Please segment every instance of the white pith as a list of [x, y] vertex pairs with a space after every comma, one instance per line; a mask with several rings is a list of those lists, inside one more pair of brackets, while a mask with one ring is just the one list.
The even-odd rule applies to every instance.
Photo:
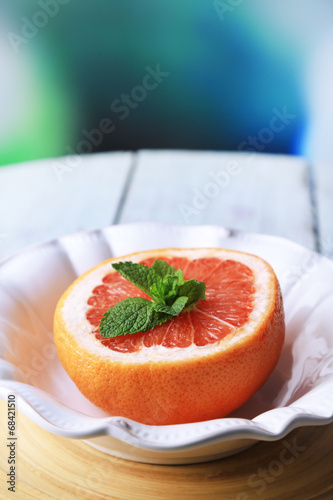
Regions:
[[226, 337], [228, 342], [223, 339], [214, 343], [203, 346], [192, 345], [185, 348], [168, 348], [161, 345], [156, 345], [148, 348], [143, 346], [140, 350], [132, 353], [123, 353], [114, 351], [103, 345], [92, 333], [94, 328], [86, 318], [86, 312], [90, 307], [87, 302], [94, 288], [102, 283], [104, 276], [113, 271], [110, 262], [104, 264], [90, 271], [73, 286], [62, 307], [61, 313], [66, 329], [70, 331], [80, 347], [98, 356], [109, 359], [115, 362], [136, 363], [173, 361], [198, 357], [203, 357], [228, 348], [234, 343], [238, 343], [253, 331], [265, 318], [270, 304], [274, 299], [275, 279], [274, 273], [268, 264], [260, 258], [244, 253], [220, 249], [169, 249], [165, 250], [154, 250], [150, 252], [143, 252], [115, 259], [111, 262], [129, 260], [136, 262], [152, 257], [156, 258], [177, 256], [191, 259], [196, 259], [204, 257], [215, 257], [223, 259], [231, 259], [242, 263], [251, 268], [254, 274], [254, 283], [256, 291], [254, 297], [254, 307], [246, 324], [236, 329]]

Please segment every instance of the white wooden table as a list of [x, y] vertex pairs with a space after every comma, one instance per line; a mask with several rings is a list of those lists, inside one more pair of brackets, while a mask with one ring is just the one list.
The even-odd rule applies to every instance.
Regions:
[[[243, 230], [282, 236], [333, 257], [333, 233], [332, 210], [333, 174], [328, 165], [310, 165], [300, 158], [259, 154], [206, 153], [200, 152], [141, 151], [134, 153], [108, 153], [82, 157], [40, 161], [0, 168], [0, 259], [28, 245], [82, 230], [135, 221], [156, 221], [180, 224], [216, 224]], [[43, 461], [40, 443], [52, 439], [52, 446], [61, 449], [64, 457], [69, 455], [73, 467], [74, 453], [84, 456], [87, 464], [82, 474], [89, 476], [92, 461], [102, 470], [113, 466], [112, 484], [108, 477], [93, 487], [90, 498], [101, 498], [97, 490], [112, 491], [112, 498], [130, 498], [126, 492], [133, 481], [133, 472], [143, 493], [140, 498], [151, 497], [150, 491], [160, 491], [160, 485], [164, 484], [163, 495], [155, 498], [178, 498], [181, 490], [183, 498], [224, 498], [227, 490], [229, 498], [252, 498], [253, 490], [247, 485], [250, 471], [274, 462], [283, 448], [283, 442], [257, 444], [258, 455], [251, 466], [251, 453], [221, 461], [180, 468], [134, 464], [100, 454], [92, 457], [92, 450], [82, 443], [73, 442], [45, 433], [43, 439], [23, 430], [28, 421], [22, 414], [21, 421], [19, 480], [21, 489], [28, 492], [23, 498], [49, 498], [49, 484], [54, 482], [54, 470], [41, 470]], [[257, 498], [303, 499], [308, 498], [330, 498], [332, 487], [330, 467], [332, 463], [332, 425], [321, 428], [304, 428], [292, 433], [309, 451], [291, 467]], [[82, 477], [74, 470], [65, 488], [60, 484], [61, 499], [77, 497], [77, 481]], [[268, 491], [273, 492], [275, 496], [265, 496]], [[28, 444], [29, 438], [36, 448]], [[6, 413], [0, 412], [1, 419]]]
[[242, 230], [283, 236], [333, 258], [333, 223], [331, 215], [333, 211], [333, 172], [331, 166], [321, 164], [311, 165], [301, 158], [265, 154], [174, 151], [139, 151], [96, 154], [81, 157], [44, 160], [0, 168], [0, 258], [28, 245], [77, 231], [102, 227], [112, 224], [140, 221], [156, 221], [180, 224], [216, 224]]

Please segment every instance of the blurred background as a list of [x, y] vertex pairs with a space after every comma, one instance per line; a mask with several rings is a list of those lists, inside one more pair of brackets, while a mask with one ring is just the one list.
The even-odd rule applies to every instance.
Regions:
[[149, 0], [96, 1], [72, 0], [0, 0], [0, 165], [40, 158], [60, 156], [70, 153], [148, 148], [231, 150], [255, 149], [259, 151], [303, 155], [316, 160], [331, 160], [333, 156], [330, 146], [330, 131], [333, 108], [333, 2], [325, 0], [280, 0], [269, 2], [262, 0], [218, 0], [207, 2], [192, 0], [160, 2]]

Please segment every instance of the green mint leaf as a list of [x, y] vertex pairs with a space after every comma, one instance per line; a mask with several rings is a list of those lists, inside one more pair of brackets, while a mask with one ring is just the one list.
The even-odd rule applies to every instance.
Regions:
[[171, 316], [162, 312], [155, 311], [153, 307], [154, 303], [149, 300], [137, 297], [134, 298], [128, 298], [119, 302], [107, 311], [103, 316], [100, 328], [101, 335], [105, 338], [115, 337], [121, 335], [132, 334], [143, 331], [148, 331], [158, 325], [172, 318]]
[[167, 263], [166, 261], [162, 260], [156, 259], [153, 263], [151, 267], [159, 276], [163, 278], [168, 275], [174, 276], [172, 275], [174, 275], [178, 272], [177, 269]]
[[173, 316], [178, 316], [185, 306], [188, 301], [188, 298], [184, 296], [180, 297], [178, 297], [171, 306], [169, 306], [161, 304], [153, 304], [153, 307], [155, 311], [164, 313], [169, 314]]
[[145, 331], [150, 323], [153, 313], [152, 302], [146, 299], [137, 297], [135, 298], [128, 298], [118, 303], [107, 311], [103, 316], [100, 328], [100, 333], [104, 338], [108, 338], [129, 333], [135, 333], [141, 331]]
[[146, 266], [142, 264], [135, 264], [129, 261], [121, 262], [112, 265], [113, 268], [126, 279], [131, 282], [139, 288], [148, 295], [154, 299], [155, 297], [150, 290], [153, 284], [157, 284], [163, 280], [151, 267]]
[[184, 281], [184, 275], [182, 270], [180, 269], [175, 273], [175, 276], [179, 277], [178, 278], [178, 285], [182, 285]]
[[202, 282], [193, 279], [185, 281], [180, 287], [179, 290], [179, 296], [184, 296], [188, 297], [187, 305], [189, 305], [200, 299], [205, 299], [206, 297], [205, 295], [206, 285]]
[[205, 293], [206, 287], [204, 283], [193, 279], [184, 281], [184, 275], [181, 269], [178, 270], [161, 260], [155, 260], [151, 267], [140, 264], [136, 264], [129, 261], [112, 264], [113, 268], [126, 279], [135, 285], [153, 299], [153, 301], [137, 297], [128, 298], [118, 303], [104, 314], [100, 326], [100, 333], [105, 338], [115, 337], [119, 335], [133, 334], [148, 331], [180, 314], [185, 308], [200, 299], [205, 299]]
[[171, 305], [175, 298], [177, 297], [179, 289], [179, 283], [178, 285], [179, 280], [177, 275], [167, 275], [162, 280], [155, 284], [153, 284], [150, 290], [152, 294], [159, 298], [160, 300], [159, 302], [167, 305]]
[[178, 280], [178, 285], [181, 285], [184, 281], [184, 275], [182, 270], [180, 269], [177, 270], [175, 267], [170, 265], [165, 261], [157, 259], [158, 260], [155, 260], [151, 267], [158, 275], [164, 279], [165, 277], [170, 276], [177, 276]]

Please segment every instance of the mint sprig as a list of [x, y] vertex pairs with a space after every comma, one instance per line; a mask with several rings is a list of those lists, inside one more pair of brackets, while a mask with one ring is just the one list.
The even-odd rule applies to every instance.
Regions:
[[136, 297], [128, 298], [119, 302], [104, 314], [100, 326], [100, 333], [105, 338], [115, 337], [119, 335], [131, 334], [148, 331], [180, 314], [184, 309], [200, 299], [205, 299], [205, 293], [206, 287], [204, 283], [193, 279], [184, 281], [184, 275], [181, 269], [176, 269], [165, 261], [156, 259], [151, 267], [126, 261], [112, 264], [113, 268], [126, 279], [132, 283], [149, 296], [152, 300]]

